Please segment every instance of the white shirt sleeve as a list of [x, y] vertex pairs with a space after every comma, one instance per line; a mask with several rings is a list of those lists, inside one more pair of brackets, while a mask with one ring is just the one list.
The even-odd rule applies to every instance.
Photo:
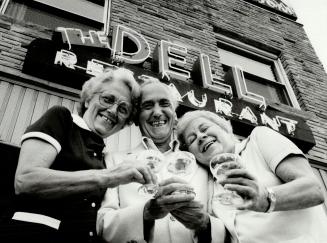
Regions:
[[304, 156], [303, 152], [291, 141], [287, 138], [279, 133], [267, 127], [260, 126], [255, 128], [252, 132], [250, 139], [254, 139], [254, 141], [259, 149], [264, 159], [272, 171], [276, 172], [275, 171], [280, 162], [289, 155], [293, 154], [295, 155]]
[[[101, 207], [98, 212], [97, 219], [97, 231], [99, 236], [102, 237], [105, 242], [116, 243], [127, 242], [131, 241], [144, 242], [143, 227], [143, 217], [144, 203], [136, 203], [135, 205], [126, 207], [124, 208], [120, 208], [119, 191], [118, 187], [116, 188], [108, 188], [103, 199]], [[109, 168], [116, 164], [122, 162], [121, 155], [117, 154], [113, 156], [109, 156], [106, 161], [107, 165], [107, 168]]]

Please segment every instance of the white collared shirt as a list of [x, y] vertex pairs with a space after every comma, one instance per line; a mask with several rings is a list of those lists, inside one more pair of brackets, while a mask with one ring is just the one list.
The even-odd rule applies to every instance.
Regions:
[[[144, 148], [148, 150], [148, 149], [159, 150], [157, 146], [155, 144], [152, 139], [144, 136], [142, 136], [141, 140], [141, 144], [142, 144]], [[169, 153], [171, 152], [178, 151], [180, 146], [180, 142], [178, 140], [174, 139], [169, 144], [169, 150], [168, 150], [163, 153], [164, 155]]]
[[73, 114], [71, 115], [74, 123], [81, 128], [83, 128], [83, 129], [91, 131], [91, 130], [88, 126], [84, 119], [78, 115], [77, 114]]

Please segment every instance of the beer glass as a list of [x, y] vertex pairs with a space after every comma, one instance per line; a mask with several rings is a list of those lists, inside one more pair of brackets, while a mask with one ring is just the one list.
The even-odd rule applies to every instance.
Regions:
[[[171, 154], [170, 154], [169, 158], [169, 162], [167, 168], [168, 171], [175, 176], [179, 177], [182, 179], [187, 180], [188, 176], [190, 176], [192, 173], [194, 169], [196, 162], [196, 160], [193, 154], [189, 152], [183, 151], [178, 151]], [[178, 190], [172, 193], [173, 194], [178, 194], [180, 193], [191, 194], [195, 195], [195, 192], [192, 190]]]
[[[213, 157], [210, 161], [209, 166], [210, 164], [210, 170], [213, 176], [216, 180], [219, 183], [225, 179], [226, 179], [226, 174], [225, 176], [226, 171], [231, 170], [230, 166], [227, 162], [239, 162], [239, 156], [235, 154], [231, 153], [223, 153]], [[234, 191], [228, 190], [224, 188], [220, 188], [215, 194], [213, 201], [218, 201], [220, 204], [228, 206], [235, 206], [242, 205], [244, 202], [243, 198], [240, 196]]]
[[[153, 150], [145, 150], [143, 151], [142, 151], [138, 154], [136, 160], [137, 158], [138, 162], [150, 167], [150, 168], [154, 174], [156, 174], [157, 178], [159, 178], [159, 173], [162, 167], [165, 162], [165, 158], [163, 154], [159, 151]], [[138, 190], [139, 194], [146, 195], [155, 195], [158, 191], [158, 184], [143, 184]]]

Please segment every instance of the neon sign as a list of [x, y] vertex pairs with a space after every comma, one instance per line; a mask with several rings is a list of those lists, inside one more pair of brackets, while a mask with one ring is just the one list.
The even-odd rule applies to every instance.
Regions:
[[[154, 59], [158, 62], [159, 66], [159, 74], [161, 79], [169, 81], [172, 78], [174, 78], [186, 81], [191, 77], [189, 71], [185, 70], [186, 58], [187, 52], [187, 48], [173, 43], [161, 40], [156, 48], [156, 53]], [[157, 53], [157, 58], [155, 57]]]
[[[62, 34], [62, 41], [68, 45], [68, 50], [63, 49], [56, 52], [54, 64], [63, 66], [70, 69], [81, 69], [92, 76], [102, 72], [106, 68], [114, 67], [113, 64], [92, 58], [93, 59], [87, 61], [87, 67], [77, 65], [78, 56], [71, 51], [74, 45], [101, 48], [105, 48], [110, 50], [110, 59], [114, 62], [133, 64], [137, 64], [145, 62], [150, 55], [150, 46], [147, 41], [142, 35], [131, 29], [120, 25], [114, 28], [111, 46], [108, 38], [105, 38], [101, 32], [90, 31], [85, 33], [78, 29], [64, 28], [57, 28]], [[201, 52], [193, 66], [193, 72], [197, 73], [203, 87], [221, 95], [226, 98], [213, 98], [215, 112], [220, 113], [229, 117], [236, 117], [240, 120], [245, 120], [255, 125], [258, 125], [258, 118], [249, 106], [244, 107], [238, 114], [232, 111], [233, 105], [229, 99], [233, 98], [233, 91], [230, 85], [219, 81], [219, 79], [212, 74], [209, 56]], [[188, 81], [191, 77], [191, 72], [185, 69], [186, 64], [187, 48], [172, 42], [161, 40], [157, 45], [153, 54], [153, 63], [157, 70], [161, 79], [167, 81], [177, 80]], [[234, 78], [234, 83], [238, 99], [249, 102], [261, 108], [260, 118], [261, 124], [269, 126], [278, 132], [283, 123], [289, 135], [293, 135], [296, 128], [297, 121], [286, 117], [278, 116], [271, 118], [264, 112], [267, 107], [266, 102], [264, 97], [248, 91], [241, 67], [233, 67], [232, 70]], [[209, 100], [206, 92], [202, 92], [198, 99], [194, 89], [190, 89], [181, 94], [174, 84], [170, 83], [173, 92], [178, 98], [180, 102], [187, 102], [196, 108], [206, 108]], [[124, 51], [124, 42], [126, 38], [134, 43], [136, 48], [133, 52], [128, 52]]]

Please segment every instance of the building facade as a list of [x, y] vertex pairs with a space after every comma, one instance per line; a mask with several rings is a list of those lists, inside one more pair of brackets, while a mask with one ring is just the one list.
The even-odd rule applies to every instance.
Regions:
[[[39, 118], [46, 110], [55, 105], [62, 105], [76, 113], [79, 91], [83, 82], [93, 75], [113, 66], [125, 66], [134, 71], [135, 76], [146, 75], [158, 78], [172, 87], [180, 99], [179, 114], [192, 109], [206, 109], [222, 114], [232, 122], [235, 133], [241, 137], [246, 137], [255, 126], [264, 125], [271, 127], [291, 139], [305, 152], [315, 173], [324, 189], [326, 199], [325, 206], [327, 211], [327, 88], [327, 75], [313, 49], [301, 23], [296, 22], [296, 15], [291, 7], [278, 0], [178, 0], [74, 0], [66, 1], [44, 0], [23, 1], [13, 0], [2, 0], [0, 9], [0, 140], [19, 146], [20, 138], [27, 126]], [[140, 138], [140, 131], [134, 125], [107, 139], [108, 151], [124, 150], [137, 144]]]

